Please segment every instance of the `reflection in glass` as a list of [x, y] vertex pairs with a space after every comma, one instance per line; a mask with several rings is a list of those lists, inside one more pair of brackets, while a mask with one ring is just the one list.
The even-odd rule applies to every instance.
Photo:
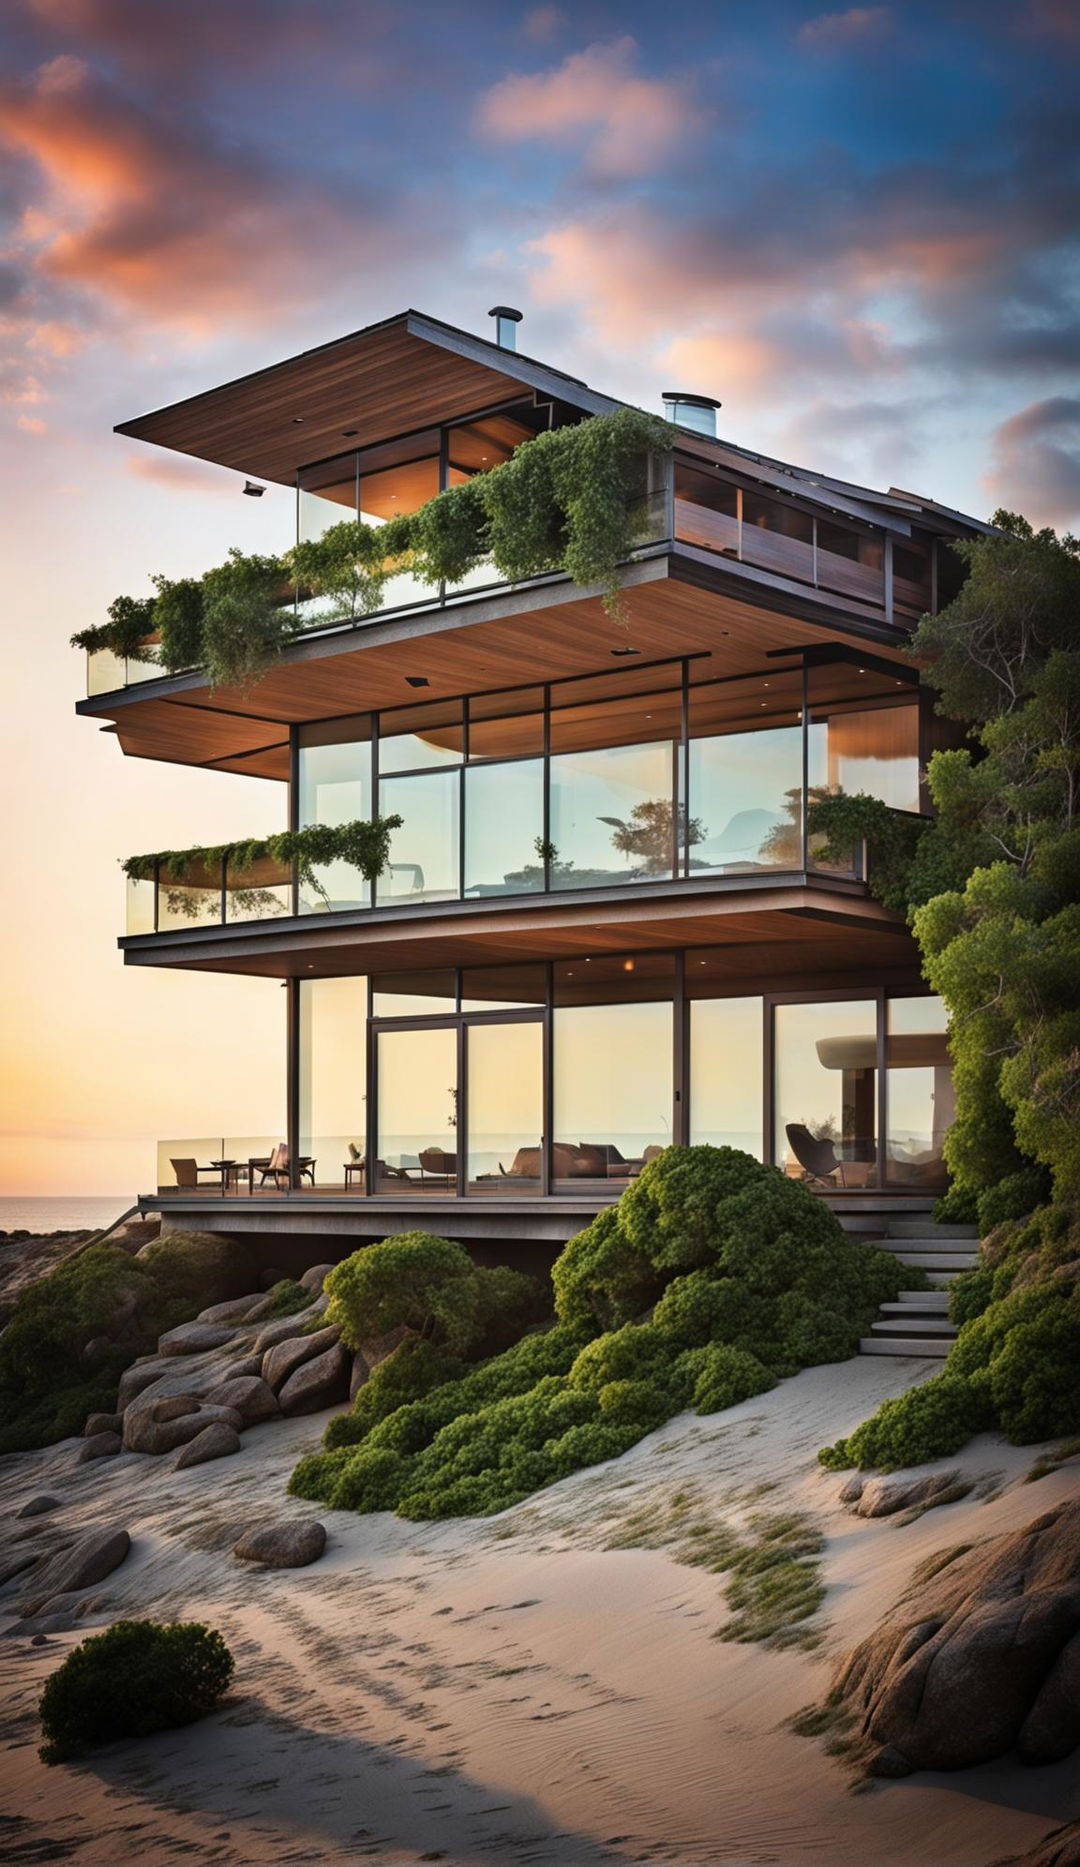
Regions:
[[468, 1191], [537, 1194], [541, 1189], [541, 1143], [543, 1099], [542, 1030], [540, 1020], [468, 1026], [466, 1032], [468, 1067]]
[[374, 1189], [380, 1193], [404, 1194], [453, 1191], [456, 1183], [458, 1138], [457, 1033], [452, 1027], [423, 1030], [381, 1030], [377, 1037], [379, 1131]]
[[220, 864], [194, 863], [186, 867], [182, 875], [172, 875], [163, 864], [158, 870], [158, 931], [169, 931], [180, 928], [220, 924], [222, 917], [222, 873]]
[[545, 1005], [547, 996], [545, 966], [538, 964], [528, 964], [480, 967], [463, 970], [461, 982], [461, 1011], [466, 1012], [484, 1012]]
[[378, 974], [372, 978], [372, 1015], [377, 1018], [430, 1016], [453, 1013], [457, 1006], [457, 987], [456, 974], [453, 968]]
[[356, 517], [357, 508], [357, 461], [355, 452], [351, 451], [332, 460], [301, 469], [298, 475], [298, 541], [317, 540], [331, 526]]
[[459, 777], [457, 772], [436, 772], [379, 781], [379, 816], [400, 815], [403, 825], [392, 833], [389, 864], [377, 880], [377, 898], [380, 905], [402, 902], [413, 904], [459, 896]]
[[812, 582], [814, 577], [813, 518], [779, 498], [770, 498], [745, 490], [742, 496], [742, 556], [744, 561], [801, 581]]
[[155, 884], [153, 879], [126, 878], [126, 932], [128, 936], [152, 933], [155, 929]]
[[673, 746], [668, 742], [560, 754], [550, 760], [550, 852], [552, 889], [567, 889], [647, 880], [671, 875], [674, 843]]
[[764, 867], [797, 868], [801, 866], [802, 731], [799, 725], [691, 739], [689, 750], [689, 812], [699, 833], [690, 850], [690, 872], [736, 873]]
[[875, 999], [779, 1005], [774, 1010], [775, 1097], [775, 1161], [788, 1174], [822, 1187], [859, 1187], [876, 1183], [877, 1143], [877, 1007]]
[[314, 1159], [316, 1184], [343, 1185], [349, 1190], [363, 1191], [366, 1140], [366, 1051], [367, 979], [348, 976], [300, 981], [299, 994], [299, 1120], [301, 1157]]
[[230, 864], [226, 865], [225, 882], [225, 918], [228, 923], [281, 917], [292, 913], [292, 878], [290, 866], [265, 856], [252, 865], [239, 870]]
[[[301, 728], [299, 754], [299, 820], [301, 828], [316, 824], [339, 825], [368, 819], [372, 816], [371, 729], [369, 716], [356, 715]], [[357, 870], [340, 860], [316, 871], [317, 889], [300, 879], [299, 908], [300, 913], [363, 908], [370, 905], [371, 887]]]
[[675, 536], [699, 547], [731, 557], [738, 556], [739, 527], [738, 522], [738, 495], [736, 487], [713, 475], [687, 467], [677, 461], [675, 468]]
[[729, 1146], [743, 1150], [758, 1159], [763, 1159], [763, 1038], [762, 999], [754, 997], [696, 999], [690, 1005], [690, 1093], [691, 1143]]
[[[440, 491], [439, 430], [432, 429], [420, 434], [378, 444], [361, 451], [359, 458], [359, 515], [363, 523], [376, 527], [396, 517], [416, 511]], [[382, 590], [381, 610], [413, 603], [430, 602], [437, 596], [437, 589], [404, 570], [391, 576]]]
[[884, 599], [883, 535], [819, 518], [817, 522], [817, 581], [820, 586], [880, 607]]
[[460, 763], [463, 753], [464, 735], [462, 701], [449, 700], [384, 712], [379, 717], [379, 770], [381, 775]]
[[887, 1117], [886, 1176], [889, 1185], [940, 1187], [947, 1178], [943, 1155], [943, 1139], [955, 1116], [955, 1099], [947, 1037], [948, 1020], [945, 1005], [935, 996], [890, 999], [887, 1006], [886, 1071]]
[[543, 839], [543, 762], [537, 760], [469, 766], [465, 780], [465, 892], [467, 896], [487, 896], [539, 891], [544, 888]]
[[533, 688], [498, 694], [477, 696], [470, 699], [468, 749], [470, 760], [518, 757], [541, 754], [544, 749], [543, 688]]
[[553, 1183], [557, 1190], [572, 1191], [586, 1182], [627, 1183], [648, 1159], [671, 1143], [673, 1094], [672, 1009], [670, 1002], [632, 1002], [568, 1005], [555, 1009], [553, 1042], [554, 1110]]

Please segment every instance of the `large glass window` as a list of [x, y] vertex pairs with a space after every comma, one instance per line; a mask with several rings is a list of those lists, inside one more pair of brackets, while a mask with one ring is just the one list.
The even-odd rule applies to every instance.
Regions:
[[764, 868], [796, 869], [802, 867], [802, 670], [793, 668], [735, 680], [698, 684], [690, 689], [689, 804], [690, 872], [737, 873]]
[[[691, 998], [690, 1010], [690, 1141], [740, 1149], [758, 1159], [763, 1159], [763, 1029], [762, 1000], [758, 997]], [[687, 954], [687, 991], [697, 990], [693, 972], [699, 969], [704, 973], [708, 962], [698, 954]]]
[[544, 825], [544, 771], [542, 759], [470, 766], [465, 775], [465, 895], [479, 897], [535, 892], [544, 889], [543, 835]]
[[554, 1131], [552, 1173], [554, 1190], [563, 1192], [627, 1184], [647, 1161], [672, 1141], [673, 1097], [673, 1010], [674, 962], [670, 955], [641, 955], [616, 958], [601, 957], [557, 964], [554, 977], [553, 1052]]
[[496, 1011], [545, 1005], [547, 999], [546, 972], [544, 964], [522, 964], [464, 969], [461, 976], [461, 1011], [466, 1012]]
[[557, 889], [610, 885], [672, 876], [676, 855], [675, 752], [681, 721], [681, 669], [673, 668], [635, 670], [600, 680], [568, 682], [555, 689], [552, 694], [549, 827], [551, 887]]
[[457, 1008], [457, 976], [453, 967], [430, 970], [377, 974], [372, 981], [372, 1011], [375, 1018], [431, 1016], [455, 1012]]
[[413, 904], [455, 898], [459, 895], [459, 774], [452, 770], [379, 780], [379, 808], [381, 817], [399, 815], [404, 821], [392, 834], [388, 866], [378, 878], [377, 895], [379, 906], [402, 902]]
[[457, 1034], [456, 1029], [435, 1027], [427, 1029], [380, 1030], [377, 1039], [379, 1133], [376, 1152], [375, 1191], [393, 1194], [453, 1193], [456, 1189], [458, 1128]]
[[877, 1181], [877, 1002], [873, 999], [777, 1005], [774, 1011], [775, 1100], [775, 1162], [787, 1173], [821, 1189], [861, 1187]]
[[870, 665], [839, 661], [810, 666], [807, 678], [810, 713], [810, 782], [812, 789], [868, 793], [896, 809], [917, 813], [920, 808], [919, 763], [919, 721], [917, 692], [907, 680]]
[[[358, 715], [301, 727], [299, 750], [299, 826], [322, 825], [340, 826], [350, 822], [369, 820], [372, 814], [371, 722], [368, 715]], [[301, 879], [298, 904], [301, 913], [366, 907], [370, 905], [371, 887], [357, 870], [340, 860], [315, 871], [315, 885]]]
[[948, 1019], [945, 1006], [937, 996], [890, 998], [887, 1008], [886, 1059], [886, 1099], [887, 1114], [886, 1179], [891, 1186], [938, 1187], [947, 1179], [943, 1156], [943, 1139], [955, 1116], [955, 1100], [947, 1038]]
[[357, 516], [357, 458], [355, 450], [334, 459], [301, 469], [298, 478], [298, 537], [301, 542], [318, 539], [331, 526]]
[[468, 1190], [473, 1193], [536, 1194], [541, 1190], [541, 1139], [543, 1123], [543, 1029], [539, 1020], [468, 1025], [466, 1029], [468, 1101]]
[[305, 980], [300, 983], [299, 1045], [299, 1121], [301, 1157], [312, 1162], [315, 1184], [344, 1186], [346, 1190], [363, 1191], [367, 1125], [366, 1066], [367, 979], [348, 976]]
[[470, 760], [515, 758], [540, 754], [544, 749], [544, 689], [530, 688], [507, 693], [475, 696], [469, 699], [468, 751]]
[[379, 717], [379, 769], [382, 774], [443, 767], [461, 763], [464, 743], [463, 706], [460, 699], [430, 703], [384, 712]]

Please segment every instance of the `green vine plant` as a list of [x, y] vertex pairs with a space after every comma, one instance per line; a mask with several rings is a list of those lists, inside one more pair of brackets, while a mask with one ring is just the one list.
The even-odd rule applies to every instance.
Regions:
[[[329, 899], [317, 871], [339, 860], [358, 870], [366, 881], [373, 881], [386, 870], [392, 834], [404, 821], [397, 814], [370, 820], [356, 820], [343, 825], [313, 825], [299, 830], [278, 832], [266, 838], [148, 853], [125, 858], [120, 865], [128, 880], [157, 882], [166, 889], [169, 910], [195, 918], [199, 904], [190, 891], [194, 887], [217, 887], [222, 873], [239, 880], [266, 861], [296, 873], [300, 882], [311, 889], [329, 908]], [[233, 900], [242, 913], [280, 912], [280, 903], [266, 888], [238, 888]]]
[[199, 579], [154, 577], [154, 598], [119, 597], [109, 606], [107, 622], [76, 632], [71, 644], [92, 652], [106, 648], [121, 658], [157, 663], [169, 674], [205, 667], [211, 686], [254, 686], [305, 624], [293, 606], [296, 594], [329, 599], [320, 621], [355, 620], [380, 609], [388, 580], [405, 570], [426, 585], [456, 587], [486, 562], [509, 584], [545, 573], [563, 573], [585, 588], [599, 586], [607, 612], [620, 616], [620, 568], [650, 536], [649, 462], [670, 453], [675, 439], [668, 423], [640, 411], [624, 409], [544, 433], [520, 445], [508, 461], [438, 494], [417, 510], [377, 525], [350, 518], [279, 556], [246, 555], [237, 550]]

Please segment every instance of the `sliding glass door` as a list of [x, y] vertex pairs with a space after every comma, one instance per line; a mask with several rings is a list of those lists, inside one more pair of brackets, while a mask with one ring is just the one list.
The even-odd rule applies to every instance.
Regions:
[[543, 1023], [538, 1017], [514, 1022], [468, 1022], [465, 1026], [467, 1153], [467, 1191], [471, 1193], [539, 1195], [543, 1190], [542, 1161], [543, 1105]]

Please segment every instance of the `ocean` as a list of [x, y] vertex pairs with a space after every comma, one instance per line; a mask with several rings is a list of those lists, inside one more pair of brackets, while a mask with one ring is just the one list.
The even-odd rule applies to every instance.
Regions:
[[10, 1232], [20, 1230], [44, 1234], [62, 1230], [98, 1229], [110, 1225], [130, 1207], [132, 1201], [129, 1195], [110, 1196], [24, 1196], [0, 1197], [0, 1231]]

